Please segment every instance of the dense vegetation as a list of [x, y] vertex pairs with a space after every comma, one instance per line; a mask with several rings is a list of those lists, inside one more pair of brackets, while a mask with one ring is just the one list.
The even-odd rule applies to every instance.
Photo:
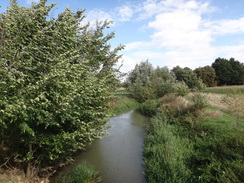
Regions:
[[[148, 129], [148, 134], [145, 139], [144, 161], [146, 170], [146, 176], [149, 183], [165, 182], [172, 183], [205, 182], [203, 183], [222, 182], [234, 182], [239, 183], [244, 181], [243, 171], [244, 169], [244, 138], [243, 133], [244, 123], [243, 112], [244, 98], [242, 94], [243, 87], [232, 87], [221, 89], [221, 87], [209, 88], [204, 89], [205, 92], [221, 93], [225, 90], [225, 95], [220, 95], [223, 108], [219, 108], [209, 107], [208, 97], [199, 92], [195, 89], [202, 89], [201, 82], [189, 68], [174, 67], [174, 73], [167, 70], [166, 75], [173, 76], [178, 75], [179, 79], [167, 80], [169, 85], [171, 85], [172, 90], [167, 90], [166, 85], [161, 89], [169, 91], [160, 96], [154, 95], [151, 97], [144, 98], [143, 102], [137, 110], [147, 116], [151, 117], [150, 123]], [[148, 69], [140, 69], [145, 72], [137, 78], [137, 84], [134, 86], [132, 80], [136, 70], [146, 67], [144, 61], [142, 65], [137, 65], [128, 77], [129, 89], [133, 92], [133, 87], [141, 89], [142, 92], [147, 91], [147, 85], [142, 83], [159, 82], [164, 85], [166, 80], [161, 80], [162, 75], [158, 75], [154, 76], [154, 80], [150, 80], [150, 76], [152, 76], [154, 72], [153, 68], [148, 72]], [[180, 81], [187, 84], [184, 88], [181, 96], [178, 90], [174, 87], [181, 77]], [[151, 87], [151, 94], [157, 93], [157, 87]], [[194, 92], [188, 93], [187, 88], [194, 88]], [[134, 90], [136, 99], [140, 90]], [[214, 71], [208, 67], [203, 69]], [[146, 65], [151, 65], [146, 62]], [[145, 73], [151, 73], [150, 75]]]
[[[170, 99], [163, 99], [161, 106], [163, 110], [151, 119], [148, 135], [145, 140], [145, 154], [144, 152], [146, 172], [148, 182], [188, 182], [212, 182], [243, 182], [244, 178], [243, 173], [244, 156], [243, 151], [244, 146], [243, 141], [244, 140], [243, 131], [244, 124], [243, 117], [241, 122], [242, 126], [237, 129], [234, 128], [235, 124], [233, 116], [225, 112], [217, 113], [212, 108], [204, 111], [200, 108], [196, 109], [193, 104], [185, 105], [185, 101], [178, 98], [171, 99], [171, 103], [167, 101]], [[175, 108], [181, 111], [180, 116], [175, 112]], [[173, 116], [171, 112], [168, 114], [168, 110], [173, 111]]]
[[[135, 66], [135, 67], [129, 74], [126, 81], [126, 85], [129, 91], [131, 91], [133, 96], [137, 101], [141, 103], [144, 102], [149, 99], [153, 99], [158, 98], [170, 93], [177, 93], [177, 95], [185, 95], [188, 91], [188, 86], [186, 82], [184, 81], [178, 81], [174, 73], [170, 71], [167, 67], [163, 67], [163, 68], [158, 67], [155, 69], [148, 61], [144, 61], [139, 64]], [[196, 80], [192, 82], [190, 88], [200, 87], [199, 82], [201, 81], [197, 79], [192, 70], [191, 74], [193, 74], [196, 78]]]
[[101, 137], [104, 133], [103, 127], [107, 120], [110, 95], [116, 87], [118, 71], [114, 67], [120, 56], [116, 53], [124, 47], [120, 46], [112, 50], [108, 42], [114, 35], [114, 32], [104, 36], [104, 29], [109, 28], [109, 22], [97, 23], [96, 27], [90, 27], [89, 24], [82, 26], [83, 10], [72, 12], [68, 8], [56, 18], [50, 17], [49, 13], [55, 4], [46, 5], [47, 0], [43, 0], [29, 8], [19, 6], [15, 0], [11, 0], [7, 11], [0, 14], [0, 142], [0, 163], [6, 162], [21, 166], [25, 171], [27, 176], [40, 172], [39, 168], [55, 164], [62, 161], [71, 159], [72, 154], [78, 150], [83, 149], [95, 139]]

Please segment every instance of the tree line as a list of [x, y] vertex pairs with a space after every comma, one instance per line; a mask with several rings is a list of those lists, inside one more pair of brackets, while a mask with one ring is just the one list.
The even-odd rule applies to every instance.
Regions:
[[9, 161], [22, 168], [26, 171], [27, 176], [31, 176], [31, 169], [35, 166], [41, 168], [71, 159], [74, 152], [85, 149], [93, 140], [101, 137], [105, 131], [104, 126], [108, 117], [107, 113], [110, 94], [117, 87], [119, 71], [114, 67], [121, 56], [117, 54], [124, 47], [120, 45], [112, 50], [109, 42], [114, 36], [114, 32], [105, 35], [103, 31], [109, 27], [110, 22], [97, 22], [96, 27], [81, 24], [84, 18], [84, 10], [73, 12], [68, 8], [55, 18], [49, 15], [55, 4], [46, 5], [47, 0], [41, 0], [40, 3], [34, 4], [30, 7], [20, 7], [16, 0], [10, 0], [10, 6], [0, 16], [0, 142], [0, 163]]
[[193, 70], [187, 67], [183, 68], [179, 66], [175, 67], [171, 70], [166, 67], [161, 67], [153, 68], [152, 64], [148, 60], [136, 65], [134, 69], [129, 73], [126, 80], [125, 85], [134, 95], [135, 98], [140, 102], [144, 102], [149, 99], [158, 98], [170, 93], [177, 93], [177, 95], [184, 95], [190, 89], [201, 89], [206, 86], [207, 87], [226, 85], [240, 85], [244, 84], [244, 64], [232, 58], [228, 60], [223, 58], [217, 58], [214, 63], [210, 66], [206, 66], [197, 68]]

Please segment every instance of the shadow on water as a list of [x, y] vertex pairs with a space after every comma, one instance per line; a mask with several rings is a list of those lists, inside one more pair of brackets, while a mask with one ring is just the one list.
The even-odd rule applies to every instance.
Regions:
[[89, 147], [87, 151], [80, 153], [76, 158], [74, 163], [64, 168], [62, 173], [70, 171], [82, 162], [86, 161], [93, 165], [95, 170], [99, 171], [103, 179], [102, 183], [147, 183], [144, 176], [143, 161], [143, 148], [145, 133], [145, 126], [147, 123], [147, 118], [134, 111], [133, 111], [111, 118], [109, 121], [111, 128], [109, 128], [109, 134], [104, 136], [101, 140], [97, 140]]

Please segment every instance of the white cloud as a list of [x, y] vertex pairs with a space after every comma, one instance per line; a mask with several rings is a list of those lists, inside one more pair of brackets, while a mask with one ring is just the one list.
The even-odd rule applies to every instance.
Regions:
[[[217, 57], [221, 57], [228, 58], [233, 57], [240, 61], [244, 58], [244, 17], [240, 17], [236, 19], [222, 19], [216, 20], [210, 19], [212, 16], [205, 18], [208, 14], [213, 13], [218, 9], [210, 4], [210, 3], [198, 0], [145, 0], [138, 4], [134, 4], [131, 2], [107, 12], [99, 10], [90, 11], [87, 17], [90, 21], [96, 19], [103, 20], [108, 19], [117, 22], [127, 22], [136, 20], [138, 22], [146, 22], [146, 24], [142, 25], [144, 32], [144, 36], [146, 31], [150, 32], [150, 35], [145, 40], [133, 42], [126, 45], [123, 58], [124, 61], [122, 70], [127, 71], [132, 70], [135, 64], [147, 59], [155, 66], [167, 66], [171, 68], [177, 65], [184, 67], [194, 68], [212, 64]], [[243, 34], [243, 38], [239, 38], [239, 45], [229, 46], [228, 45], [216, 46], [215, 41], [216, 36], [220, 39], [231, 34]]]
[[216, 21], [209, 22], [205, 23], [205, 25], [208, 29], [212, 30], [213, 34], [221, 34], [219, 35], [231, 34], [244, 33], [244, 17], [242, 17], [238, 19], [228, 19]]
[[117, 9], [118, 15], [118, 21], [124, 22], [125, 21], [129, 21], [132, 17], [134, 13], [134, 10], [132, 9], [133, 8], [127, 5], [123, 5], [125, 6], [122, 6]]
[[126, 52], [128, 59], [136, 62], [147, 59], [155, 65], [164, 66], [171, 68], [177, 65], [184, 67], [196, 68], [200, 66], [211, 65], [217, 57], [221, 57], [228, 58], [233, 57], [240, 61], [244, 58], [244, 44], [240, 44], [235, 46], [214, 46], [215, 36], [225, 36], [228, 34], [244, 34], [244, 17], [236, 19], [230, 19], [214, 20], [204, 19], [204, 15], [214, 12], [217, 9], [208, 3], [203, 3], [193, 0], [146, 0], [140, 7], [139, 19], [147, 19], [151, 18], [147, 25], [149, 29], [154, 31], [150, 36], [150, 41], [144, 42], [134, 42], [127, 45]]
[[86, 25], [89, 21], [91, 27], [95, 26], [97, 21], [100, 22], [106, 21], [106, 20], [114, 22], [113, 18], [112, 17], [110, 13], [109, 15], [109, 13], [99, 9], [95, 9], [91, 11], [90, 10], [87, 14], [86, 12], [86, 16], [85, 18], [82, 22], [81, 21], [82, 25]]

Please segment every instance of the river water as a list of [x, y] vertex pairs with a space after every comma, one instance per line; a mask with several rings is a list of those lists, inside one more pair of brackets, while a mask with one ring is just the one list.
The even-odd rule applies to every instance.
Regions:
[[104, 136], [103, 138], [94, 142], [85, 152], [81, 152], [75, 159], [75, 162], [71, 165], [65, 168], [64, 172], [66, 172], [74, 168], [82, 162], [85, 161], [89, 162], [95, 169], [95, 170], [99, 171], [103, 179], [102, 183], [147, 183], [144, 176], [143, 159], [143, 148], [145, 132], [145, 126], [147, 123], [147, 118], [134, 111], [133, 111], [114, 117], [109, 120], [109, 125], [112, 127], [108, 129], [109, 134]]

